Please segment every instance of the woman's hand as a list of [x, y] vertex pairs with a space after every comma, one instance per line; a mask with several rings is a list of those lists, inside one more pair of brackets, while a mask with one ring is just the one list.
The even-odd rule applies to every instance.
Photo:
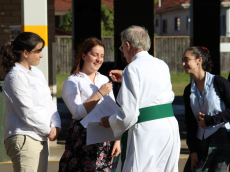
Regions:
[[99, 125], [106, 128], [110, 128], [109, 117], [111, 116], [107, 116], [102, 118], [101, 117]]
[[191, 155], [191, 168], [192, 172], [193, 170], [196, 166], [198, 162], [198, 157], [196, 152], [193, 152]]
[[203, 128], [207, 127], [206, 126], [204, 119], [205, 116], [206, 115], [200, 112], [199, 115], [199, 120], [196, 122], [198, 122], [198, 126], [202, 127]]
[[116, 141], [114, 142], [116, 143], [114, 143], [111, 155], [111, 157], [117, 157], [121, 152], [120, 140]]
[[60, 130], [58, 127], [52, 127], [50, 133], [47, 137], [48, 137], [50, 141], [55, 141], [57, 138], [59, 134]]
[[100, 90], [99, 88], [99, 93], [103, 95], [101, 96], [104, 96], [110, 93], [113, 87], [112, 82], [111, 81], [101, 86]]
[[111, 70], [109, 73], [109, 75], [114, 82], [121, 82], [122, 80], [122, 72], [124, 71], [120, 70]]

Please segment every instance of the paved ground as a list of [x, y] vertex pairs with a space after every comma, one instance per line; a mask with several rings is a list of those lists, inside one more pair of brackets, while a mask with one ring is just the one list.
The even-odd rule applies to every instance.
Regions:
[[[62, 122], [62, 130], [60, 134], [58, 139], [57, 144], [51, 145], [50, 148], [50, 154], [48, 166], [48, 172], [58, 172], [59, 159], [64, 151], [65, 139], [67, 131], [68, 128], [71, 120], [71, 115], [64, 103], [60, 98], [58, 101], [58, 110], [60, 114]], [[189, 153], [185, 140], [186, 137], [184, 119], [184, 107], [183, 98], [181, 97], [176, 97], [173, 103], [173, 107], [175, 115], [179, 123], [181, 140], [181, 151], [179, 163], [179, 171], [182, 172], [185, 164], [187, 160]], [[9, 162], [3, 163], [0, 162], [0, 172], [13, 172], [12, 163]]]

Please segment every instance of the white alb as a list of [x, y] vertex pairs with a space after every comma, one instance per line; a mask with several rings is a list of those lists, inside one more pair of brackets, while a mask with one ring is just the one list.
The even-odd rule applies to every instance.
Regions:
[[121, 136], [129, 128], [127, 142], [126, 157], [123, 168], [121, 170], [121, 155], [116, 172], [178, 172], [178, 165], [180, 149], [180, 141], [178, 123], [175, 117], [171, 117], [148, 121], [136, 124], [139, 114], [139, 109], [152, 106], [171, 103], [174, 99], [174, 95], [172, 88], [169, 69], [165, 62], [152, 56], [146, 51], [141, 51], [134, 56], [131, 63], [123, 70], [122, 83], [118, 96], [117, 101], [121, 106], [118, 112], [110, 117], [109, 120], [111, 127], [114, 133], [115, 137]]

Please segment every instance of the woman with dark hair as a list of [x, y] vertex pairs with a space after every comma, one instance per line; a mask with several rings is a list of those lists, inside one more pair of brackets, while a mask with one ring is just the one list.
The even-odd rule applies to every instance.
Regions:
[[120, 152], [120, 141], [116, 141], [114, 145], [110, 142], [106, 142], [97, 144], [90, 145], [86, 145], [86, 139], [87, 129], [82, 126], [80, 122], [85, 116], [91, 112], [98, 103], [100, 103], [104, 96], [110, 96], [114, 101], [114, 97], [112, 89], [112, 84], [107, 77], [99, 73], [98, 71], [102, 64], [104, 59], [104, 45], [101, 41], [96, 38], [87, 38], [83, 43], [79, 49], [76, 59], [75, 63], [71, 71], [71, 76], [67, 78], [64, 84], [63, 89], [62, 97], [72, 115], [73, 120], [71, 123], [67, 133], [65, 151], [60, 161], [59, 168], [59, 172], [70, 172], [74, 171], [83, 172], [106, 171], [111, 171], [113, 158], [117, 156]]
[[215, 172], [226, 171], [230, 160], [230, 139], [229, 135], [230, 127], [229, 123], [230, 119], [230, 83], [224, 78], [220, 76], [216, 76], [209, 73], [211, 70], [212, 64], [209, 51], [206, 47], [200, 47], [196, 46], [187, 49], [184, 53], [182, 60], [182, 62], [185, 72], [192, 75], [192, 82], [185, 88], [183, 98], [184, 96], [185, 108], [185, 121], [187, 133], [187, 144], [190, 151], [190, 155], [185, 166], [184, 171], [193, 171], [198, 172], [202, 171]]
[[33, 66], [37, 66], [40, 62], [40, 58], [43, 57], [42, 52], [45, 42], [39, 35], [29, 32], [24, 32], [19, 34], [14, 41], [5, 43], [1, 48], [0, 55], [2, 59], [2, 65], [7, 74], [7, 75], [4, 81], [3, 90], [7, 110], [6, 115], [4, 139], [5, 148], [8, 155], [13, 163], [14, 172], [20, 172], [24, 171], [35, 172], [46, 172], [48, 165], [48, 150], [47, 137], [51, 141], [56, 140], [61, 126], [60, 118], [55, 104], [52, 100], [51, 93], [47, 83], [43, 74], [41, 71]]

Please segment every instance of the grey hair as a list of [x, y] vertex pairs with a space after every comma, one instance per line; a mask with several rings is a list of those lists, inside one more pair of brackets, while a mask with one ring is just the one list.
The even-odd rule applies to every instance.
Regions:
[[126, 41], [130, 42], [132, 46], [136, 49], [142, 49], [146, 51], [150, 50], [151, 42], [148, 32], [148, 30], [143, 27], [133, 25], [133, 26], [128, 27], [128, 28], [121, 32], [121, 41], [124, 43]]

